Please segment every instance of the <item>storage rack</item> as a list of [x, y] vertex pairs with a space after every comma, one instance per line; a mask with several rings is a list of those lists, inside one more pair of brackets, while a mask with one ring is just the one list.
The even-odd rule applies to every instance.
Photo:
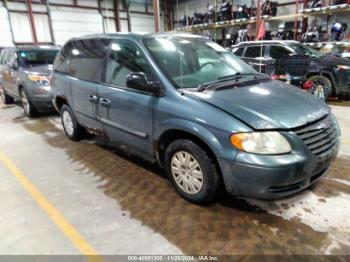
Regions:
[[[295, 21], [294, 30], [294, 39], [297, 40], [297, 30], [298, 32], [297, 24], [297, 20], [301, 18], [302, 20], [309, 17], [314, 16], [319, 16], [330, 15], [336, 13], [343, 13], [350, 12], [350, 4], [335, 5], [331, 5], [320, 8], [306, 8], [308, 1], [304, 1], [304, 6], [299, 12], [299, 5], [302, 4], [299, 0], [295, 0], [296, 7], [296, 11], [294, 14], [275, 16], [259, 16], [243, 19], [237, 19], [229, 21], [216, 22], [212, 24], [201, 24], [179, 28], [176, 29], [176, 31], [186, 32], [197, 33], [204, 30], [213, 30], [229, 28], [235, 26], [250, 25], [256, 25], [260, 24], [261, 20], [266, 22], [273, 21]], [[306, 30], [306, 27], [303, 25], [303, 34]], [[258, 2], [258, 8], [260, 5], [260, 0]], [[252, 33], [250, 31], [250, 37], [252, 37]]]

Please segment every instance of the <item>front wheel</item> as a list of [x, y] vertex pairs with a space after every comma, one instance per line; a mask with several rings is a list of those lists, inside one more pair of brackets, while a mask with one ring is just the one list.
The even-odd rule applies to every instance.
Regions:
[[25, 91], [23, 87], [20, 91], [20, 96], [23, 109], [24, 112], [26, 116], [30, 117], [34, 117], [37, 113], [37, 112], [26, 91]]
[[308, 91], [313, 94], [315, 96], [325, 101], [327, 100], [327, 98], [334, 94], [333, 86], [331, 80], [326, 77], [322, 75], [316, 75], [309, 77], [307, 80], [312, 82], [313, 84], [313, 88]]
[[176, 190], [182, 197], [191, 202], [199, 204], [206, 204], [211, 202], [219, 191], [221, 183], [221, 177], [211, 156], [199, 146], [190, 140], [180, 139], [171, 143], [167, 148], [165, 154], [166, 168], [169, 179]]
[[78, 141], [84, 138], [86, 134], [86, 130], [81, 126], [78, 123], [71, 109], [68, 105], [63, 105], [60, 111], [61, 119], [64, 130], [66, 135], [69, 139], [74, 141]]

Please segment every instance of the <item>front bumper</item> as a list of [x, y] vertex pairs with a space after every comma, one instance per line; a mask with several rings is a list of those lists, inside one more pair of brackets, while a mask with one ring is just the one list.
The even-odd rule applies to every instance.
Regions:
[[335, 159], [339, 150], [339, 140], [331, 152], [321, 158], [313, 156], [310, 152], [293, 152], [290, 154], [277, 156], [255, 155], [242, 152], [238, 153], [237, 158], [239, 160], [234, 162], [223, 159], [218, 159], [223, 176], [226, 189], [229, 194], [260, 199], [278, 199], [293, 194], [306, 188], [316, 182], [327, 173], [331, 164]]
[[336, 70], [336, 81], [335, 86], [338, 94], [341, 94], [350, 95], [350, 70]]
[[32, 97], [32, 101], [36, 109], [41, 112], [44, 111], [54, 111], [54, 108], [52, 104], [52, 95], [41, 96], [37, 96], [37, 95]]

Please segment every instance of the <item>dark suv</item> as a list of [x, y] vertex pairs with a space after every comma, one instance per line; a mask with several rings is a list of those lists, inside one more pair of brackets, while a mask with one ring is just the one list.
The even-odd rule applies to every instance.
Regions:
[[57, 47], [23, 46], [24, 47], [12, 48], [6, 48], [1, 51], [0, 58], [0, 94], [1, 98], [5, 104], [13, 103], [16, 100], [20, 101], [23, 107], [25, 114], [30, 117], [34, 116], [38, 112], [45, 112], [53, 110], [52, 101], [51, 84], [52, 64], [59, 50]]
[[243, 42], [238, 45], [231, 47], [234, 54], [240, 57], [254, 68], [261, 71], [270, 75], [273, 73], [274, 68], [274, 64], [278, 58], [289, 56], [309, 56], [311, 60], [308, 68], [308, 72], [305, 72], [305, 80], [310, 80], [317, 84], [324, 86], [330, 96], [345, 95], [350, 95], [350, 60], [333, 56], [325, 55], [318, 51], [308, 46], [303, 45], [296, 41], [257, 41], [255, 42]]
[[327, 171], [338, 152], [340, 137], [337, 121], [326, 104], [301, 90], [258, 73], [240, 59], [216, 43], [202, 37], [186, 34], [111, 34], [89, 36], [73, 39], [66, 43], [55, 60], [52, 87], [55, 107], [60, 112], [64, 131], [71, 140], [81, 140], [87, 132], [105, 137], [107, 141], [147, 160], [157, 162], [166, 169], [169, 178], [177, 192], [186, 199], [198, 203], [209, 202], [223, 186], [232, 194], [264, 198], [278, 198], [298, 192], [319, 180]]

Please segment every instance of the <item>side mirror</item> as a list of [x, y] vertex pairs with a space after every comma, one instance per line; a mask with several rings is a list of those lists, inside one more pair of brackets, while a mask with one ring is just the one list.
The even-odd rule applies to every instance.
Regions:
[[18, 70], [19, 67], [17, 62], [13, 62], [15, 63], [10, 64], [12, 63], [7, 63], [7, 65], [9, 69]]
[[127, 87], [138, 90], [150, 92], [155, 94], [159, 94], [161, 90], [161, 86], [159, 83], [149, 82], [147, 79], [146, 75], [142, 72], [133, 72], [135, 73], [131, 73], [127, 76], [126, 83]]
[[17, 61], [12, 64], [12, 69], [17, 70], [19, 69], [19, 66]]

